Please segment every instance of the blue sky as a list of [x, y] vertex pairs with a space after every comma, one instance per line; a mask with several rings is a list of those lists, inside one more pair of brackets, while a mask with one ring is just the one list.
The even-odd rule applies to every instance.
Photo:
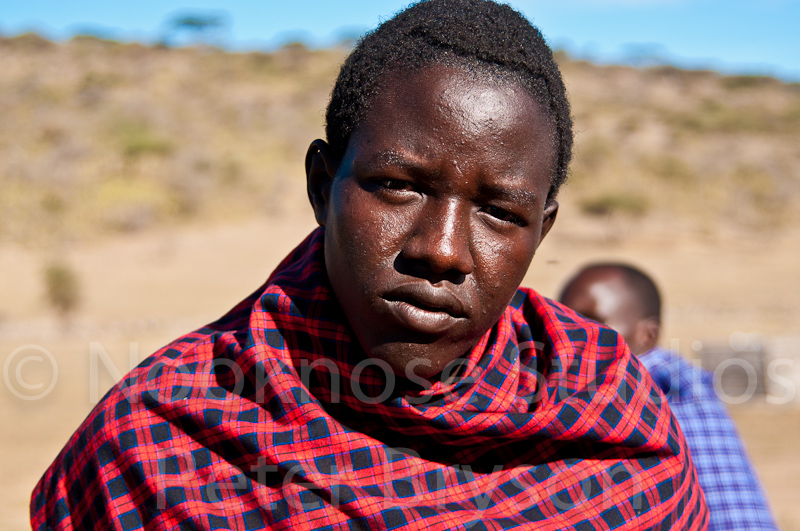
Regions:
[[[511, 0], [510, 4], [538, 25], [553, 45], [566, 48], [574, 54], [605, 62], [631, 61], [650, 56], [666, 58], [678, 65], [697, 68], [713, 68], [733, 73], [766, 73], [797, 82], [800, 77], [800, 0]], [[136, 2], [30, 0], [26, 2], [3, 0], [0, 4], [0, 34], [11, 35], [34, 29], [52, 38], [62, 39], [81, 32], [100, 33], [123, 40], [157, 41], [167, 20], [179, 13], [221, 14], [227, 22], [226, 46], [237, 49], [270, 49], [290, 40], [303, 40], [314, 46], [325, 46], [372, 28], [408, 3], [395, 0], [232, 0], [140, 0]]]

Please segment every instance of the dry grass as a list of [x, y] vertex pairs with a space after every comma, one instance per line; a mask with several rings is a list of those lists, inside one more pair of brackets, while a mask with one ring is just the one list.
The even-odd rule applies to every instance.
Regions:
[[215, 50], [150, 48], [135, 44], [124, 45], [85, 36], [57, 46], [33, 35], [0, 40], [0, 68], [5, 72], [0, 84], [0, 179], [1, 239], [46, 244], [112, 233], [136, 231], [201, 218], [212, 221], [279, 210], [285, 202], [284, 193], [289, 176], [301, 175], [303, 157], [309, 141], [321, 135], [322, 114], [343, 50], [310, 51], [295, 45], [273, 53], [230, 54]]
[[[574, 109], [577, 134], [572, 187], [567, 187], [562, 197], [575, 201], [589, 212], [625, 209], [624, 205], [636, 205], [637, 215], [658, 220], [678, 216], [690, 231], [711, 235], [733, 231], [754, 233], [784, 228], [796, 220], [800, 201], [800, 151], [793, 147], [800, 132], [800, 90], [797, 84], [786, 84], [771, 78], [741, 76], [728, 78], [711, 72], [682, 71], [674, 68], [636, 69], [625, 67], [602, 67], [583, 62], [572, 62], [562, 56], [562, 63]], [[639, 220], [639, 225], [646, 231], [648, 220]]]
[[[210, 221], [278, 212], [297, 199], [302, 200], [302, 159], [309, 141], [322, 135], [323, 110], [344, 50], [310, 51], [296, 44], [273, 53], [229, 53], [207, 48], [167, 49], [79, 36], [66, 44], [54, 44], [32, 33], [0, 40], [0, 114], [0, 210], [0, 239], [45, 245], [106, 234], [137, 231], [202, 219]], [[619, 213], [638, 218], [639, 225], [676, 214], [703, 232], [776, 229], [796, 220], [800, 195], [800, 153], [795, 146], [800, 127], [800, 89], [768, 77], [725, 77], [709, 72], [691, 72], [665, 67], [641, 70], [576, 62], [560, 54], [574, 109], [577, 132], [573, 185], [565, 190], [563, 200], [576, 202], [589, 214]]]

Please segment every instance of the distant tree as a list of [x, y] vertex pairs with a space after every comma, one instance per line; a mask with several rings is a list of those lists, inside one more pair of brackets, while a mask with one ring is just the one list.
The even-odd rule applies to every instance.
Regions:
[[669, 64], [670, 51], [664, 45], [656, 43], [630, 43], [623, 46], [623, 54], [622, 58], [624, 63], [638, 68], [662, 66]]
[[221, 44], [227, 24], [224, 16], [217, 13], [206, 14], [202, 13], [184, 13], [175, 16], [168, 20], [167, 25], [167, 33], [163, 39], [164, 44], [169, 44], [183, 35], [187, 36], [187, 39], [194, 44], [199, 44], [208, 46], [212, 46]]

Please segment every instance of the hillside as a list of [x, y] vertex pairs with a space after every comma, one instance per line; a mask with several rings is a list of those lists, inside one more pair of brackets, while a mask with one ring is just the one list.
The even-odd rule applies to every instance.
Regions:
[[210, 221], [267, 212], [280, 213], [286, 188], [298, 185], [307, 143], [321, 135], [322, 110], [343, 52], [338, 50], [310, 52], [301, 47], [290, 47], [273, 54], [228, 54], [212, 50], [149, 48], [134, 44], [122, 45], [92, 38], [78, 38], [59, 46], [30, 35], [0, 41], [0, 67], [4, 73], [0, 83], [0, 159], [0, 207], [5, 213], [0, 224], [0, 239], [51, 244], [60, 239], [73, 240], [107, 234], [145, 230], [195, 219]]
[[[344, 49], [310, 51], [297, 44], [272, 53], [227, 53], [212, 49], [168, 49], [79, 37], [58, 45], [31, 34], [0, 40], [0, 185], [0, 239], [41, 246], [185, 223], [283, 213], [304, 203], [302, 159], [309, 141], [324, 135], [321, 128], [327, 97]], [[574, 110], [577, 140], [571, 183], [561, 201], [577, 205], [583, 214], [599, 219], [608, 239], [624, 238], [631, 231], [626, 221], [635, 218], [638, 232], [663, 226], [711, 238], [743, 231], [763, 236], [796, 220], [800, 195], [800, 84], [789, 85], [770, 78], [721, 76], [712, 72], [596, 66], [560, 55]]]

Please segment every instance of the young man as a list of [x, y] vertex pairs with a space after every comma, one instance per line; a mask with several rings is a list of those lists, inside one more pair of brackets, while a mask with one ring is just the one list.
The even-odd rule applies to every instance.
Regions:
[[681, 435], [653, 384], [614, 333], [519, 286], [536, 249], [556, 219], [556, 192], [566, 176], [572, 140], [569, 106], [558, 68], [540, 33], [509, 7], [482, 0], [433, 0], [413, 5], [364, 38], [343, 65], [327, 112], [326, 141], [313, 141], [306, 159], [309, 198], [320, 226], [280, 264], [267, 283], [218, 321], [163, 348], [112, 389], [75, 434], [32, 494], [33, 529], [109, 528], [122, 529], [566, 529], [704, 529], [708, 513]]
[[777, 529], [755, 472], [725, 406], [715, 393], [711, 374], [690, 364], [679, 355], [657, 346], [660, 329], [661, 299], [655, 283], [644, 273], [626, 264], [606, 263], [586, 266], [567, 283], [560, 297], [561, 302], [578, 312], [613, 328], [626, 340], [633, 355], [638, 356], [664, 394], [685, 435], [710, 512], [709, 530], [772, 530]]

